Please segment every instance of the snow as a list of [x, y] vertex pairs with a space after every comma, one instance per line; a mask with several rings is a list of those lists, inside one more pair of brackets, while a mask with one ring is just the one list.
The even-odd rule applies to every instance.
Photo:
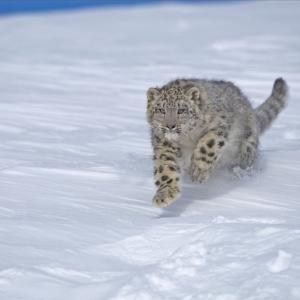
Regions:
[[289, 267], [292, 256], [288, 253], [284, 251], [280, 250], [279, 250], [276, 258], [269, 262], [269, 270], [272, 272], [281, 272], [288, 269]]
[[[299, 51], [300, 2], [283, 1], [240, 2], [198, 5], [170, 4], [139, 7], [4, 17], [0, 18], [0, 140], [0, 300], [123, 299], [233, 300], [300, 299], [299, 279], [300, 275], [300, 101], [300, 68]], [[154, 191], [149, 131], [145, 116], [147, 87], [163, 84], [171, 79], [187, 76], [233, 80], [249, 97], [254, 105], [258, 105], [269, 95], [274, 79], [282, 75], [291, 87], [289, 105], [261, 140], [260, 158], [253, 174], [237, 179], [227, 172], [218, 172], [206, 185], [193, 184], [185, 177], [183, 195], [174, 205], [162, 210], [152, 206], [151, 201]]]

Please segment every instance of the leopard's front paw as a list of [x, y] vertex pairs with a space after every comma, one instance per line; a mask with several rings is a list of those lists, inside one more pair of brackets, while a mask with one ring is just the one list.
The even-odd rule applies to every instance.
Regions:
[[210, 170], [204, 170], [200, 168], [200, 167], [195, 164], [191, 164], [189, 171], [190, 176], [193, 182], [196, 181], [201, 183], [205, 182], [209, 179], [210, 175]]
[[176, 200], [180, 195], [180, 191], [178, 187], [173, 187], [167, 186], [158, 190], [155, 195], [153, 199], [153, 203], [158, 207], [160, 207], [162, 208], [167, 206], [176, 201]]

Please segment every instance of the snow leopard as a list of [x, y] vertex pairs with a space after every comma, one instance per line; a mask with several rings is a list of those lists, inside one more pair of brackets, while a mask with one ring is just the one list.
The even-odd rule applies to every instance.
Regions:
[[279, 78], [274, 82], [271, 94], [262, 104], [254, 109], [247, 98], [235, 84], [229, 81], [198, 79], [179, 79], [173, 80], [162, 86], [149, 88], [147, 92], [147, 120], [150, 125], [153, 150], [154, 170], [154, 180], [157, 190], [152, 202], [159, 207], [166, 207], [178, 199], [181, 193], [181, 175], [183, 171], [187, 171], [193, 181], [202, 183], [208, 180], [217, 168], [225, 168], [233, 169], [237, 167], [243, 170], [251, 169], [257, 157], [259, 140], [260, 135], [267, 129], [286, 105], [288, 96], [288, 87], [285, 79]]

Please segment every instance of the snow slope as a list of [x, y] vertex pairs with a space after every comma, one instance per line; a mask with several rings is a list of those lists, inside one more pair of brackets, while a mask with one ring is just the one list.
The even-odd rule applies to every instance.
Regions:
[[[195, 6], [174, 4], [158, 6], [5, 17], [0, 18], [0, 288], [0, 300], [75, 300], [130, 299], [239, 300], [300, 299], [300, 100], [300, 1], [260, 1]], [[232, 80], [241, 87], [256, 106], [270, 94], [273, 79], [282, 75], [292, 87], [289, 106], [261, 140], [260, 160], [252, 177], [237, 180], [227, 173], [218, 173], [206, 185], [196, 185], [185, 179], [183, 196], [177, 203], [163, 210], [153, 207], [151, 201], [154, 191], [148, 127], [145, 120], [146, 90], [149, 86], [161, 84], [178, 76], [192, 76]]]

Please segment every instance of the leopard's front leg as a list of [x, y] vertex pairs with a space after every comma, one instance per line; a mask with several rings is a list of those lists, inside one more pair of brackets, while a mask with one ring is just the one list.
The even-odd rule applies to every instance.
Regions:
[[159, 207], [165, 207], [169, 205], [175, 201], [180, 195], [180, 168], [178, 162], [180, 150], [177, 146], [168, 141], [163, 141], [154, 147], [154, 173], [155, 185], [157, 186], [157, 190], [155, 195], [153, 199], [154, 204]]
[[219, 159], [222, 151], [226, 143], [227, 132], [225, 132], [212, 130], [200, 139], [195, 148], [191, 159], [190, 172], [191, 179], [194, 181], [203, 182], [207, 181], [211, 173]]

